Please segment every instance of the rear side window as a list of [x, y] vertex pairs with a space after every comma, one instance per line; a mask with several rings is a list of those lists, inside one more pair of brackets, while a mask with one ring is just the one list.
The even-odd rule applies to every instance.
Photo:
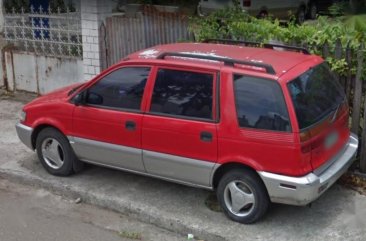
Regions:
[[288, 88], [292, 98], [296, 113], [298, 122], [300, 129], [306, 128], [320, 121], [327, 116], [337, 110], [340, 105], [345, 101], [345, 95], [342, 88], [326, 64], [321, 64], [311, 69], [288, 83]]
[[291, 129], [288, 114], [281, 87], [274, 81], [254, 77], [239, 75], [234, 75], [234, 90], [238, 122], [241, 127], [278, 131], [290, 131]]
[[191, 118], [212, 119], [213, 85], [213, 74], [192, 72], [188, 71], [165, 69], [160, 69], [158, 72], [153, 92], [150, 111], [154, 113], [158, 113]]
[[88, 104], [97, 105], [105, 107], [120, 108], [125, 109], [140, 110], [141, 103], [144, 90], [148, 77], [151, 68], [145, 67], [126, 67], [114, 71], [103, 78], [90, 88], [88, 89], [87, 94], [86, 103]]

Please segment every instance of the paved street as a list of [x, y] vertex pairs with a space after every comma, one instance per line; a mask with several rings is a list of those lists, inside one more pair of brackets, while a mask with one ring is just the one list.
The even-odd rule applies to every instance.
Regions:
[[5, 241], [46, 241], [50, 240], [57, 241], [123, 241], [132, 240], [125, 236], [139, 237], [143, 240], [160, 240], [164, 241], [179, 240], [186, 240], [182, 237], [158, 228], [152, 225], [145, 224], [117, 213], [105, 210], [86, 204], [76, 204], [73, 200], [60, 196], [55, 195], [42, 189], [39, 189], [12, 183], [0, 178], [0, 240]]
[[[81, 173], [68, 178], [54, 177], [45, 172], [39, 163], [35, 154], [19, 142], [14, 129], [18, 112], [23, 104], [17, 101], [0, 99], [0, 124], [1, 128], [0, 143], [0, 176], [10, 180], [43, 187], [72, 199], [81, 196], [85, 202], [99, 205], [126, 214], [133, 218], [185, 235], [190, 232], [205, 240], [323, 240], [366, 240], [366, 197], [348, 189], [335, 185], [309, 207], [295, 207], [283, 205], [273, 205], [269, 212], [261, 222], [253, 225], [243, 225], [230, 221], [220, 212], [216, 212], [207, 208], [205, 201], [212, 193], [207, 191], [174, 184], [150, 178], [113, 170], [91, 166]], [[60, 234], [55, 235], [55, 239], [70, 227], [77, 223], [81, 225], [79, 229], [84, 231], [89, 227], [88, 221], [79, 222], [71, 216], [74, 204], [59, 204], [57, 216], [64, 212]], [[111, 226], [116, 225], [112, 218], [110, 224], [104, 223], [108, 220], [102, 218], [97, 227], [98, 233], [108, 235], [113, 240], [115, 233], [106, 231]], [[22, 205], [16, 202], [17, 198], [13, 197], [4, 209], [21, 210]], [[54, 217], [46, 212], [42, 217]], [[1, 226], [5, 222], [1, 213]], [[7, 200], [1, 200], [1, 207]], [[63, 203], [62, 198], [55, 203]], [[119, 227], [111, 230], [124, 230]]]

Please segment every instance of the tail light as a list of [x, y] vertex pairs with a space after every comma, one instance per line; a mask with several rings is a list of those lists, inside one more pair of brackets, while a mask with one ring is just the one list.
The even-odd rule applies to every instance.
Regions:
[[251, 0], [243, 0], [243, 6], [246, 7], [250, 7], [251, 5]]
[[312, 140], [311, 135], [309, 131], [305, 131], [300, 134], [301, 146], [301, 151], [304, 153], [312, 152], [311, 151], [320, 147], [322, 147], [323, 142], [324, 142], [323, 138], [316, 138]]

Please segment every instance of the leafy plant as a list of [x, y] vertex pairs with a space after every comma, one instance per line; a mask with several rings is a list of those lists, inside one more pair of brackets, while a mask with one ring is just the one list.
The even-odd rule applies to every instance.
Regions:
[[208, 38], [228, 38], [238, 40], [245, 40], [263, 43], [273, 42], [301, 46], [305, 46], [314, 54], [323, 55], [323, 46], [327, 45], [330, 55], [324, 56], [331, 66], [334, 71], [341, 75], [345, 75], [349, 69], [354, 72], [355, 57], [352, 64], [348, 65], [345, 59], [339, 59], [335, 58], [335, 51], [337, 42], [344, 47], [349, 46], [353, 53], [357, 52], [361, 44], [365, 43], [366, 35], [365, 27], [366, 21], [361, 18], [355, 18], [352, 22], [346, 23], [341, 18], [335, 19], [330, 19], [327, 17], [321, 17], [315, 22], [298, 25], [292, 20], [284, 27], [278, 20], [262, 19], [257, 19], [235, 8], [227, 8], [213, 13], [205, 18], [195, 17], [191, 18], [190, 23], [190, 30], [194, 35], [197, 41], [201, 41]]

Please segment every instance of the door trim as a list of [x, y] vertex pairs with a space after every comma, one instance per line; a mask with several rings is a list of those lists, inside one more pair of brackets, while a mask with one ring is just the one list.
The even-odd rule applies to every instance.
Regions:
[[[102, 142], [87, 139], [71, 136], [66, 136], [69, 140], [70, 144], [76, 155], [81, 161], [92, 164], [119, 170], [156, 178], [171, 182], [204, 189], [213, 190], [212, 182], [213, 174], [221, 164], [212, 162], [171, 155], [163, 153], [149, 151], [131, 147], [123, 146]], [[105, 155], [106, 151], [114, 153], [119, 157], [126, 158], [126, 161], [131, 161], [134, 155], [141, 155], [143, 169], [140, 169], [129, 167], [122, 165], [117, 161], [101, 161], [101, 157], [105, 158], [111, 155]], [[173, 176], [164, 176], [153, 173], [147, 173], [145, 167], [146, 163], [147, 164], [156, 168], [160, 168], [168, 161], [173, 163], [164, 169], [174, 166], [177, 166], [173, 168], [176, 172], [184, 173], [183, 178], [176, 178]], [[150, 161], [144, 161], [151, 157]], [[88, 156], [93, 156], [93, 158], [89, 158]]]
[[206, 161], [194, 159], [173, 155], [157, 152], [147, 150], [143, 150], [143, 161], [146, 168], [150, 174], [154, 175], [158, 175], [166, 178], [173, 179], [178, 179], [184, 182], [194, 183], [201, 186], [206, 186], [211, 187], [212, 183], [211, 179], [214, 168], [217, 164], [214, 162]]
[[108, 165], [121, 168], [133, 169], [138, 171], [145, 172], [145, 168], [143, 164], [142, 157], [142, 151], [141, 149], [114, 144], [98, 141], [83, 138], [68, 136], [69, 142], [77, 157], [82, 161], [96, 162], [102, 164]]

